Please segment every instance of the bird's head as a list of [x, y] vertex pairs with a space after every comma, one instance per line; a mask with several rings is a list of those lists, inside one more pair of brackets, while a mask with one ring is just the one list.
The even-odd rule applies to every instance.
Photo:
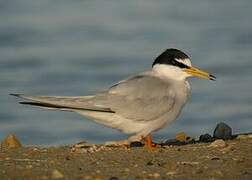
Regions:
[[156, 58], [152, 65], [152, 69], [157, 73], [162, 76], [166, 76], [173, 79], [182, 80], [186, 79], [188, 77], [196, 77], [209, 80], [214, 80], [217, 78], [213, 75], [196, 68], [192, 66], [189, 56], [187, 55], [183, 52], [177, 49], [168, 49], [165, 51], [160, 55]]

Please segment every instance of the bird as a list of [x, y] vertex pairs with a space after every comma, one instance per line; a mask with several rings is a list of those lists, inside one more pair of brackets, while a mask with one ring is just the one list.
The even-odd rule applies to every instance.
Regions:
[[116, 129], [129, 136], [126, 140], [118, 141], [118, 144], [129, 145], [133, 142], [143, 142], [145, 147], [150, 148], [156, 146], [152, 141], [152, 134], [168, 125], [177, 119], [180, 114], [182, 109], [188, 100], [191, 94], [191, 88], [188, 77], [197, 77], [203, 79], [215, 81], [217, 79], [214, 75], [193, 67], [190, 59], [188, 55], [180, 50], [173, 48], [168, 48], [155, 59], [150, 69], [141, 73], [136, 74], [116, 83], [108, 88], [93, 95], [83, 96], [38, 96], [22, 94], [9, 94], [24, 99], [20, 104], [30, 105], [52, 110], [68, 111], [77, 113], [99, 124]]

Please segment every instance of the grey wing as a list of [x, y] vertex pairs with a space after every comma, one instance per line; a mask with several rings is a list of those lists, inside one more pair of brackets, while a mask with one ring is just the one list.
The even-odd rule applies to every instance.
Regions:
[[146, 121], [158, 118], [159, 117], [173, 108], [175, 100], [175, 93], [170, 84], [156, 77], [144, 74], [145, 75], [138, 75], [114, 85], [106, 92], [94, 98], [94, 102], [95, 102], [104, 107], [107, 107], [119, 115], [125, 118], [130, 119], [141, 121]]
[[175, 93], [170, 84], [161, 80], [161, 79], [149, 75], [143, 74], [145, 75], [138, 75], [126, 80], [122, 81], [108, 89], [108, 90], [96, 95], [92, 96], [79, 96], [75, 97], [55, 96], [32, 96], [16, 94], [11, 94], [25, 99], [29, 102], [21, 102], [22, 104], [26, 104], [38, 106], [43, 107], [50, 109], [70, 110], [71, 111], [78, 110], [97, 111], [111, 113], [115, 113], [125, 118], [135, 120], [142, 121], [146, 121], [158, 118], [158, 117], [172, 109], [174, 105]]

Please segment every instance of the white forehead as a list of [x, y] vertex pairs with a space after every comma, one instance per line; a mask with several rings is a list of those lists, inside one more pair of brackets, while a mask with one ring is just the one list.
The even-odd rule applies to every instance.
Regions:
[[175, 60], [186, 65], [191, 67], [192, 65], [192, 64], [189, 58], [181, 59], [179, 59], [175, 58]]

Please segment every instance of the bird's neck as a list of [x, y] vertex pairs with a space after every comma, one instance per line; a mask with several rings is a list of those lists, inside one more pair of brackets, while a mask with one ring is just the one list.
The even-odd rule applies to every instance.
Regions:
[[181, 81], [185, 81], [187, 77], [187, 74], [177, 67], [166, 65], [160, 64], [156, 64], [158, 65], [153, 66], [152, 71], [154, 75], [162, 79], [173, 80]]

